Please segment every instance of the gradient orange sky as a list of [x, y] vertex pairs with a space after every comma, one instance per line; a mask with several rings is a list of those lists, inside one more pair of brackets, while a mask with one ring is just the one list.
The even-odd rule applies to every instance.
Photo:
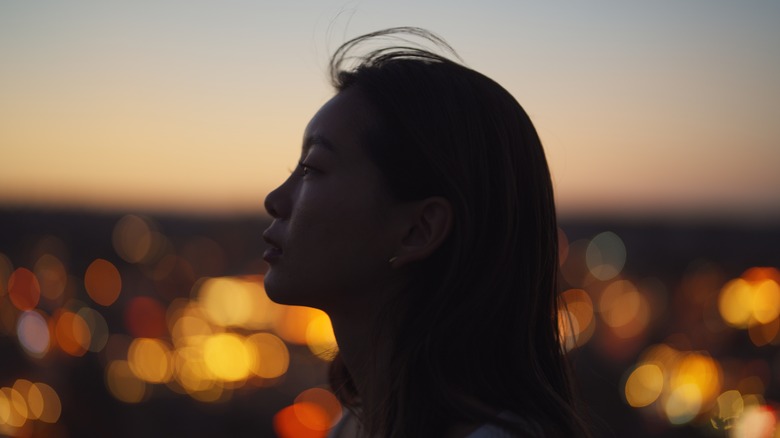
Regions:
[[513, 93], [534, 121], [545, 145], [554, 176], [560, 211], [565, 214], [677, 215], [779, 218], [780, 210], [780, 2], [585, 2], [566, 5], [517, 1], [449, 2], [387, 1], [164, 1], [123, 2], [10, 0], [0, 4], [0, 205], [48, 205], [110, 209], [233, 212], [263, 212], [262, 200], [297, 161], [302, 130], [315, 111], [331, 94], [324, 69], [330, 52], [349, 37], [390, 26], [411, 25], [432, 29], [450, 42], [469, 65], [495, 79]]

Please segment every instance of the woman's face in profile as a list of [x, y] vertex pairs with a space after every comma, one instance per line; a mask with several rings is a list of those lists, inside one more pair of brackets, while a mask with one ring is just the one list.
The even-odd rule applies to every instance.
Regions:
[[401, 207], [391, 197], [377, 167], [368, 157], [362, 138], [366, 128], [372, 124], [373, 112], [358, 90], [348, 88], [327, 102], [311, 120], [305, 131], [300, 163], [285, 182], [266, 197], [265, 207], [275, 220], [263, 235], [271, 247], [263, 256], [271, 268], [265, 275], [265, 285], [269, 296], [277, 303], [316, 307], [328, 311], [344, 309], [361, 302], [390, 272], [389, 259], [393, 257], [394, 243], [399, 237], [397, 213]]

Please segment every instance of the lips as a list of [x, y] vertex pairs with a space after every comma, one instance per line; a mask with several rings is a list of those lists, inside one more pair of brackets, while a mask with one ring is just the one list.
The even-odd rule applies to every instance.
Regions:
[[270, 247], [265, 251], [263, 255], [263, 259], [268, 263], [273, 263], [277, 261], [282, 256], [283, 252], [279, 244], [273, 239], [269, 236], [267, 230], [263, 235], [264, 240]]

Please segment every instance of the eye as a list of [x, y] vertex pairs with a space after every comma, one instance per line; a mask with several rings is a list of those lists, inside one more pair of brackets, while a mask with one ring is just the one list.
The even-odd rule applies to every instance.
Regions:
[[301, 161], [298, 164], [299, 171], [301, 176], [305, 176], [309, 174], [312, 170], [312, 168]]

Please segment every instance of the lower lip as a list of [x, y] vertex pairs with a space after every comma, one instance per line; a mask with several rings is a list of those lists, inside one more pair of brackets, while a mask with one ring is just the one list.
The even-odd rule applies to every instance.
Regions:
[[270, 248], [265, 251], [262, 258], [267, 262], [270, 263], [277, 261], [282, 255], [282, 253], [281, 249], [277, 248]]

